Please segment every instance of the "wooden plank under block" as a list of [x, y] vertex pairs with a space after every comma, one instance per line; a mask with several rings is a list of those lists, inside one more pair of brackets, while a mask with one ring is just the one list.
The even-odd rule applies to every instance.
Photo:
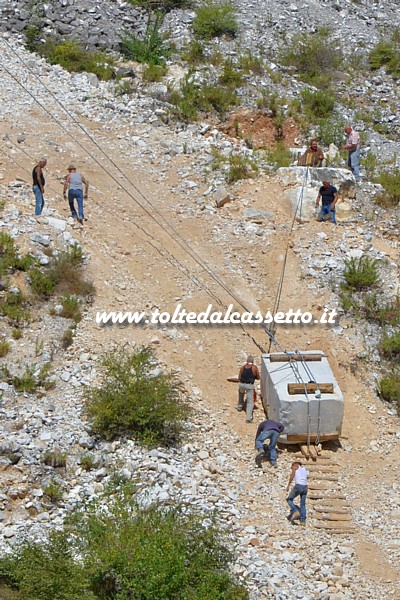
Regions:
[[306, 362], [314, 362], [319, 361], [326, 355], [316, 354], [293, 354], [279, 353], [275, 353], [269, 355], [270, 362], [281, 362], [300, 361], [304, 360]]
[[334, 390], [333, 383], [322, 383], [318, 384], [312, 383], [306, 383], [305, 385], [301, 383], [287, 383], [288, 394], [290, 395], [305, 394], [305, 392], [314, 394], [318, 388], [321, 393], [326, 394], [333, 394]]

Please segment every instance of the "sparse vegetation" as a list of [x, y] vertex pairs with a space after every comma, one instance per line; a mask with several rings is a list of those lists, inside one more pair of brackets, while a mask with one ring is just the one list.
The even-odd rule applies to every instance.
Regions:
[[[14, 593], [14, 600], [93, 600], [120, 599], [205, 600], [248, 600], [249, 594], [230, 571], [233, 558], [229, 534], [218, 525], [213, 517], [204, 518], [204, 514], [190, 513], [182, 507], [161, 508], [155, 504], [146, 509], [141, 508], [126, 496], [119, 493], [108, 506], [94, 504], [69, 520], [62, 531], [53, 531], [46, 542], [21, 541], [10, 554], [4, 554], [0, 560], [0, 580], [6, 592]], [[60, 498], [61, 490], [56, 493], [55, 481], [53, 491], [47, 489], [55, 503]]]
[[77, 245], [68, 250], [60, 253], [58, 256], [54, 257], [52, 262], [46, 270], [40, 270], [36, 267], [28, 272], [31, 280], [31, 286], [36, 295], [43, 299], [47, 299], [57, 292], [80, 296], [91, 294], [94, 292], [94, 285], [83, 278], [81, 267], [83, 259], [82, 254], [82, 250]]
[[385, 335], [381, 341], [378, 348], [381, 355], [385, 358], [389, 360], [393, 360], [398, 361], [400, 354], [400, 331], [391, 335]]
[[205, 61], [205, 48], [204, 43], [199, 40], [196, 39], [192, 40], [183, 48], [181, 56], [182, 59], [191, 65], [197, 65]]
[[37, 365], [27, 365], [23, 374], [19, 376], [13, 376], [7, 367], [3, 367], [1, 371], [1, 379], [14, 386], [15, 390], [18, 392], [22, 392], [31, 393], [35, 392], [40, 388], [47, 390], [52, 389], [55, 385], [53, 380], [49, 378], [51, 367], [49, 363], [45, 363], [40, 369]]
[[331, 144], [335, 144], [336, 146], [340, 148], [343, 141], [343, 130], [345, 123], [343, 119], [337, 115], [333, 113], [331, 117], [325, 118], [320, 118], [318, 126], [318, 134], [317, 136], [320, 142], [328, 146]]
[[159, 11], [168, 12], [175, 9], [181, 9], [190, 8], [192, 4], [192, 0], [128, 0], [129, 3], [135, 6], [141, 6], [145, 8], [150, 11]]
[[63, 494], [62, 486], [53, 478], [47, 485], [43, 486], [43, 493], [49, 498], [51, 502], [56, 504], [61, 501]]
[[221, 3], [209, 2], [199, 8], [192, 24], [194, 35], [201, 39], [209, 40], [213, 38], [225, 36], [229, 38], [235, 38], [239, 28], [236, 16], [236, 9], [233, 4], [226, 2]]
[[159, 82], [167, 74], [168, 70], [166, 66], [164, 65], [149, 64], [143, 71], [142, 75], [143, 81], [150, 82]]
[[268, 163], [276, 167], [276, 168], [289, 166], [292, 162], [292, 157], [290, 151], [287, 149], [282, 141], [278, 141], [274, 148], [269, 149], [265, 151], [265, 158]]
[[13, 239], [9, 234], [0, 231], [0, 274], [3, 275], [17, 270], [26, 271], [31, 267], [34, 262], [34, 259], [31, 255], [27, 254], [21, 257], [19, 255], [18, 250]]
[[18, 327], [30, 319], [30, 312], [26, 309], [27, 303], [21, 292], [15, 293], [7, 292], [5, 296], [0, 298], [0, 315], [6, 317], [10, 324]]
[[64, 318], [73, 319], [76, 323], [80, 322], [82, 318], [82, 314], [80, 308], [80, 300], [76, 296], [72, 296], [66, 293], [61, 299], [62, 310], [59, 314], [59, 316]]
[[320, 119], [325, 119], [330, 117], [333, 112], [335, 101], [335, 97], [331, 90], [322, 90], [312, 91], [307, 89], [302, 91], [301, 96], [302, 97], [305, 115], [312, 121], [317, 121]]
[[51, 64], [58, 64], [68, 71], [73, 72], [85, 72], [94, 73], [100, 80], [108, 80], [112, 78], [114, 67], [114, 59], [109, 55], [100, 51], [89, 51], [83, 48], [78, 41], [73, 39], [63, 40], [62, 38], [54, 36], [45, 36], [45, 42], [42, 41], [43, 36], [36, 33], [34, 27], [25, 31], [26, 35], [27, 45], [31, 51], [36, 52], [41, 56], [48, 60]]
[[383, 186], [384, 192], [374, 198], [374, 201], [381, 206], [388, 208], [396, 207], [400, 202], [400, 168], [393, 168], [395, 169], [382, 171], [379, 175], [375, 177], [375, 181]]
[[247, 179], [253, 177], [257, 174], [258, 170], [257, 165], [255, 161], [243, 155], [239, 154], [235, 154], [231, 153], [228, 160], [229, 168], [226, 174], [226, 179], [228, 183], [233, 183], [243, 179]]
[[252, 74], [260, 76], [264, 75], [266, 68], [263, 59], [259, 56], [254, 55], [249, 49], [245, 54], [240, 55], [239, 60], [239, 65], [244, 73]]
[[165, 60], [171, 55], [173, 49], [164, 36], [159, 32], [164, 18], [160, 12], [154, 16], [149, 16], [145, 32], [142, 39], [128, 32], [121, 36], [121, 50], [124, 56], [130, 60], [134, 60], [140, 63], [145, 63], [151, 65], [161, 65], [165, 64]]
[[65, 350], [72, 345], [73, 341], [74, 332], [74, 328], [69, 327], [63, 334], [61, 341], [62, 348]]
[[2, 358], [6, 356], [9, 352], [11, 347], [9, 342], [5, 339], [1, 339], [0, 342], [0, 358]]
[[379, 387], [379, 392], [383, 400], [389, 402], [393, 402], [397, 403], [397, 409], [400, 416], [400, 374], [392, 374], [384, 377], [380, 380]]
[[84, 470], [89, 471], [95, 468], [96, 468], [96, 463], [97, 465], [95, 458], [92, 454], [88, 453], [80, 457], [80, 462], [79, 460], [80, 465]]
[[56, 468], [66, 468], [67, 457], [66, 453], [61, 452], [57, 450], [51, 451], [50, 450], [45, 452], [42, 459], [44, 464], [51, 467]]
[[344, 60], [340, 44], [337, 40], [332, 38], [332, 31], [326, 28], [322, 28], [315, 33], [311, 34], [307, 32], [295, 35], [286, 48], [281, 51], [280, 59], [282, 64], [294, 67], [300, 79], [319, 88], [326, 88], [330, 86]]
[[379, 41], [369, 54], [369, 62], [371, 70], [376, 70], [385, 66], [385, 70], [396, 79], [400, 78], [400, 30], [396, 28], [389, 39], [386, 38]]
[[341, 285], [343, 290], [361, 291], [370, 289], [377, 286], [379, 284], [378, 261], [367, 256], [363, 256], [360, 258], [350, 258], [345, 261], [345, 268], [343, 274], [345, 282]]
[[166, 445], [176, 444], [183, 429], [183, 424], [189, 414], [190, 410], [181, 393], [181, 384], [175, 375], [161, 370], [151, 349], [146, 347], [128, 355], [120, 351], [107, 355], [102, 362], [103, 383], [100, 387], [87, 389], [85, 395], [87, 413], [92, 420], [93, 430], [107, 439], [111, 439], [126, 435], [132, 436], [141, 443], [152, 445], [156, 443]]

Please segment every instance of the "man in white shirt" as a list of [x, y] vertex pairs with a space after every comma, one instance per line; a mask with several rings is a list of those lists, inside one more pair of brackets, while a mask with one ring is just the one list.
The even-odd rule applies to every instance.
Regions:
[[344, 131], [347, 137], [346, 142], [342, 147], [343, 149], [348, 150], [348, 166], [353, 173], [356, 179], [360, 179], [359, 161], [360, 157], [360, 135], [353, 129], [351, 125], [345, 125]]
[[[288, 498], [286, 499], [290, 509], [290, 513], [287, 518], [291, 523], [296, 519], [300, 518], [300, 525], [305, 527], [306, 521], [306, 498], [308, 489], [307, 482], [307, 476], [308, 474], [306, 468], [299, 462], [294, 462], [291, 468], [291, 472], [287, 488], [288, 492], [294, 479], [295, 484], [289, 494]], [[300, 507], [294, 504], [294, 499], [298, 496], [300, 496]]]

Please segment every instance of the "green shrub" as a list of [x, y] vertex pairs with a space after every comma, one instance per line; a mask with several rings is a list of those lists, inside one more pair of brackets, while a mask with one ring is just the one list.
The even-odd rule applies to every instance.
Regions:
[[206, 82], [199, 86], [194, 83], [192, 70], [185, 77], [181, 83], [179, 91], [173, 92], [170, 96], [169, 100], [171, 104], [175, 105], [175, 114], [184, 121], [189, 122], [197, 119], [199, 111], [207, 112], [216, 111], [222, 120], [229, 108], [238, 104], [238, 98], [234, 90], [219, 83], [213, 84]]
[[211, 516], [205, 523], [204, 514], [189, 513], [179, 507], [164, 509], [154, 505], [146, 509], [134, 505], [126, 496], [121, 499], [119, 495], [109, 507], [103, 507], [95, 504], [69, 521], [60, 532], [53, 532], [47, 541], [34, 542], [23, 541], [0, 559], [0, 578], [7, 590], [14, 589], [18, 600], [134, 600], [248, 600], [249, 593], [230, 572], [233, 556], [229, 534], [221, 529]]
[[343, 55], [338, 41], [332, 38], [332, 32], [326, 28], [322, 28], [314, 34], [306, 33], [302, 33], [295, 35], [289, 44], [280, 52], [280, 61], [285, 65], [294, 67], [300, 79], [317, 87], [323, 88], [331, 86], [332, 79], [336, 77], [343, 61]]
[[262, 58], [253, 54], [249, 49], [245, 54], [239, 56], [239, 65], [243, 72], [260, 76], [264, 75], [266, 70], [264, 62]]
[[229, 169], [226, 175], [226, 179], [228, 183], [233, 183], [243, 179], [247, 179], [252, 177], [258, 172], [258, 168], [255, 162], [247, 157], [242, 155], [236, 154], [231, 154], [228, 161], [229, 165]]
[[364, 317], [368, 320], [376, 322], [382, 326], [392, 326], [394, 327], [400, 325], [400, 294], [393, 300], [387, 301], [376, 293], [372, 293], [364, 296], [363, 309]]
[[9, 342], [7, 340], [3, 339], [1, 339], [0, 342], [0, 358], [2, 358], [6, 356], [9, 352], [11, 347]]
[[4, 274], [18, 270], [22, 271], [26, 271], [31, 267], [34, 262], [34, 258], [28, 254], [20, 257], [18, 253], [18, 249], [15, 244], [14, 239], [8, 234], [0, 231], [0, 274]]
[[374, 259], [364, 256], [360, 258], [352, 258], [345, 260], [345, 268], [343, 274], [345, 282], [342, 285], [342, 289], [349, 289], [359, 291], [366, 290], [375, 287], [379, 284], [378, 261]]
[[385, 335], [380, 343], [378, 348], [381, 355], [388, 359], [397, 359], [400, 355], [400, 331], [391, 335]]
[[380, 195], [375, 197], [374, 200], [376, 203], [388, 208], [391, 207], [396, 207], [400, 202], [400, 168], [396, 168], [390, 171], [383, 171], [373, 180], [376, 182], [381, 184], [385, 191]]
[[70, 72], [87, 72], [94, 73], [99, 79], [107, 81], [112, 78], [114, 69], [114, 59], [110, 56], [100, 51], [89, 51], [84, 49], [78, 41], [72, 39], [66, 40], [62, 40], [56, 37], [47, 36], [45, 42], [37, 45], [36, 50], [41, 56], [45, 58], [52, 64], [58, 64], [66, 70]]
[[50, 390], [55, 386], [54, 381], [49, 378], [51, 367], [49, 363], [45, 363], [40, 369], [39, 373], [35, 375], [37, 369], [37, 365], [26, 365], [24, 374], [20, 376], [7, 377], [8, 382], [13, 385], [17, 392], [22, 392], [31, 393], [35, 392], [38, 388], [42, 388], [46, 390]]
[[102, 362], [103, 376], [103, 384], [98, 388], [87, 389], [85, 393], [86, 411], [92, 421], [93, 430], [107, 439], [111, 439], [125, 435], [133, 436], [141, 443], [152, 445], [157, 444], [170, 445], [176, 443], [183, 428], [183, 421], [188, 417], [190, 410], [181, 393], [181, 384], [173, 373], [161, 373], [154, 376], [151, 372], [158, 366], [151, 348], [145, 347], [131, 354], [125, 354], [121, 350], [107, 355]]
[[210, 2], [199, 8], [192, 24], [193, 30], [196, 37], [207, 40], [218, 37], [226, 36], [230, 38], [234, 38], [238, 31], [238, 25], [236, 17], [236, 8], [229, 2], [218, 3]]
[[41, 299], [48, 299], [56, 292], [73, 295], [84, 296], [94, 293], [94, 287], [92, 283], [85, 280], [81, 270], [82, 258], [82, 251], [79, 246], [73, 246], [68, 251], [62, 252], [57, 256], [53, 260], [49, 267], [43, 271], [36, 268], [29, 271], [32, 289]]
[[379, 387], [379, 391], [380, 395], [385, 401], [390, 402], [396, 402], [398, 406], [398, 412], [400, 415], [400, 376], [395, 374], [384, 377], [380, 380]]
[[149, 17], [143, 39], [138, 37], [131, 33], [127, 32], [120, 38], [122, 54], [127, 58], [142, 63], [157, 65], [165, 64], [165, 61], [172, 53], [173, 48], [160, 33], [160, 28], [163, 22], [163, 15], [159, 13], [153, 18]]
[[45, 495], [49, 498], [51, 502], [56, 504], [61, 501], [63, 495], [63, 491], [61, 485], [53, 478], [49, 483], [42, 488]]
[[80, 457], [79, 463], [82, 468], [87, 471], [89, 471], [97, 467], [97, 463], [95, 459], [95, 458], [92, 454], [88, 453]]
[[62, 348], [65, 350], [72, 345], [73, 341], [74, 332], [74, 328], [68, 328], [63, 334], [61, 341]]
[[205, 61], [205, 45], [199, 40], [195, 39], [191, 41], [182, 49], [181, 59], [192, 65], [197, 65]]
[[143, 76], [143, 81], [150, 82], [159, 82], [167, 74], [168, 70], [166, 66], [164, 65], [149, 64], [143, 71], [142, 78]]
[[51, 451], [50, 450], [45, 452], [42, 459], [44, 464], [51, 467], [56, 468], [65, 468], [67, 460], [67, 454], [57, 450]]
[[8, 319], [9, 323], [17, 327], [21, 325], [24, 322], [30, 320], [30, 314], [26, 307], [26, 301], [21, 292], [16, 294], [8, 292], [5, 296], [0, 298], [0, 314]]
[[321, 90], [313, 91], [306, 89], [302, 91], [301, 95], [304, 105], [304, 114], [314, 121], [320, 119], [330, 117], [333, 112], [335, 102], [335, 98], [331, 90]]
[[239, 88], [243, 83], [243, 74], [238, 64], [234, 63], [232, 59], [229, 58], [224, 61], [223, 66], [223, 71], [219, 79], [220, 83], [230, 89]]
[[293, 159], [291, 154], [282, 141], [278, 141], [275, 147], [265, 151], [265, 156], [267, 163], [272, 165], [277, 168], [282, 167], [288, 167], [292, 163]]
[[16, 340], [21, 339], [21, 338], [23, 334], [22, 330], [18, 327], [16, 327], [12, 330], [11, 334], [13, 338], [14, 339]]
[[74, 296], [68, 294], [61, 297], [62, 310], [58, 315], [64, 318], [73, 319], [76, 323], [80, 322], [82, 318], [82, 314], [80, 308], [80, 302], [78, 298]]
[[325, 118], [320, 119], [318, 126], [318, 132], [317, 136], [321, 143], [327, 146], [334, 144], [340, 148], [343, 141], [343, 131], [345, 123], [341, 117], [337, 115], [332, 115], [331, 117]]
[[400, 39], [399, 30], [395, 30], [389, 40], [387, 39], [380, 40], [370, 52], [368, 57], [371, 70], [375, 70], [384, 67], [386, 71], [396, 79], [400, 77]]

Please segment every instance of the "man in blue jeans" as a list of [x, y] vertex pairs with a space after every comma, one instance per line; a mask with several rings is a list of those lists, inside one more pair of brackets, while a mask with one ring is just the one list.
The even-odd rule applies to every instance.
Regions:
[[41, 216], [44, 205], [44, 195], [45, 179], [43, 174], [43, 170], [47, 163], [47, 159], [41, 159], [35, 166], [32, 171], [33, 187], [32, 187], [35, 197], [35, 216]]
[[[306, 498], [308, 490], [307, 481], [307, 469], [299, 462], [294, 462], [291, 468], [291, 472], [287, 488], [288, 492], [293, 480], [295, 481], [295, 485], [290, 492], [287, 498], [287, 502], [290, 508], [290, 513], [288, 519], [292, 524], [294, 520], [300, 518], [300, 525], [305, 527], [306, 521]], [[294, 504], [294, 499], [298, 496], [300, 496], [300, 507]]]
[[322, 222], [326, 214], [330, 215], [332, 223], [336, 225], [335, 210], [335, 206], [337, 202], [338, 198], [338, 190], [332, 185], [327, 181], [323, 181], [318, 194], [316, 201], [315, 208], [318, 209], [320, 200], [322, 200], [322, 205], [320, 213], [318, 219], [318, 221]]
[[[64, 187], [64, 199], [66, 199], [66, 193], [68, 188], [68, 199], [72, 217], [77, 220], [81, 224], [83, 224], [84, 217], [83, 202], [83, 198], [87, 199], [88, 195], [89, 183], [84, 176], [77, 172], [75, 165], [70, 165], [68, 168], [68, 174], [65, 180]], [[77, 203], [78, 213], [76, 211], [74, 203], [76, 198]], [[85, 185], [85, 196], [83, 190], [83, 185]]]
[[[266, 458], [266, 450], [269, 449], [269, 459], [272, 466], [277, 468], [277, 456], [276, 445], [279, 435], [284, 431], [284, 426], [282, 423], [266, 419], [258, 427], [256, 434], [255, 447], [258, 451], [255, 461], [258, 467], [261, 468], [262, 459]], [[269, 448], [262, 443], [269, 439]]]

